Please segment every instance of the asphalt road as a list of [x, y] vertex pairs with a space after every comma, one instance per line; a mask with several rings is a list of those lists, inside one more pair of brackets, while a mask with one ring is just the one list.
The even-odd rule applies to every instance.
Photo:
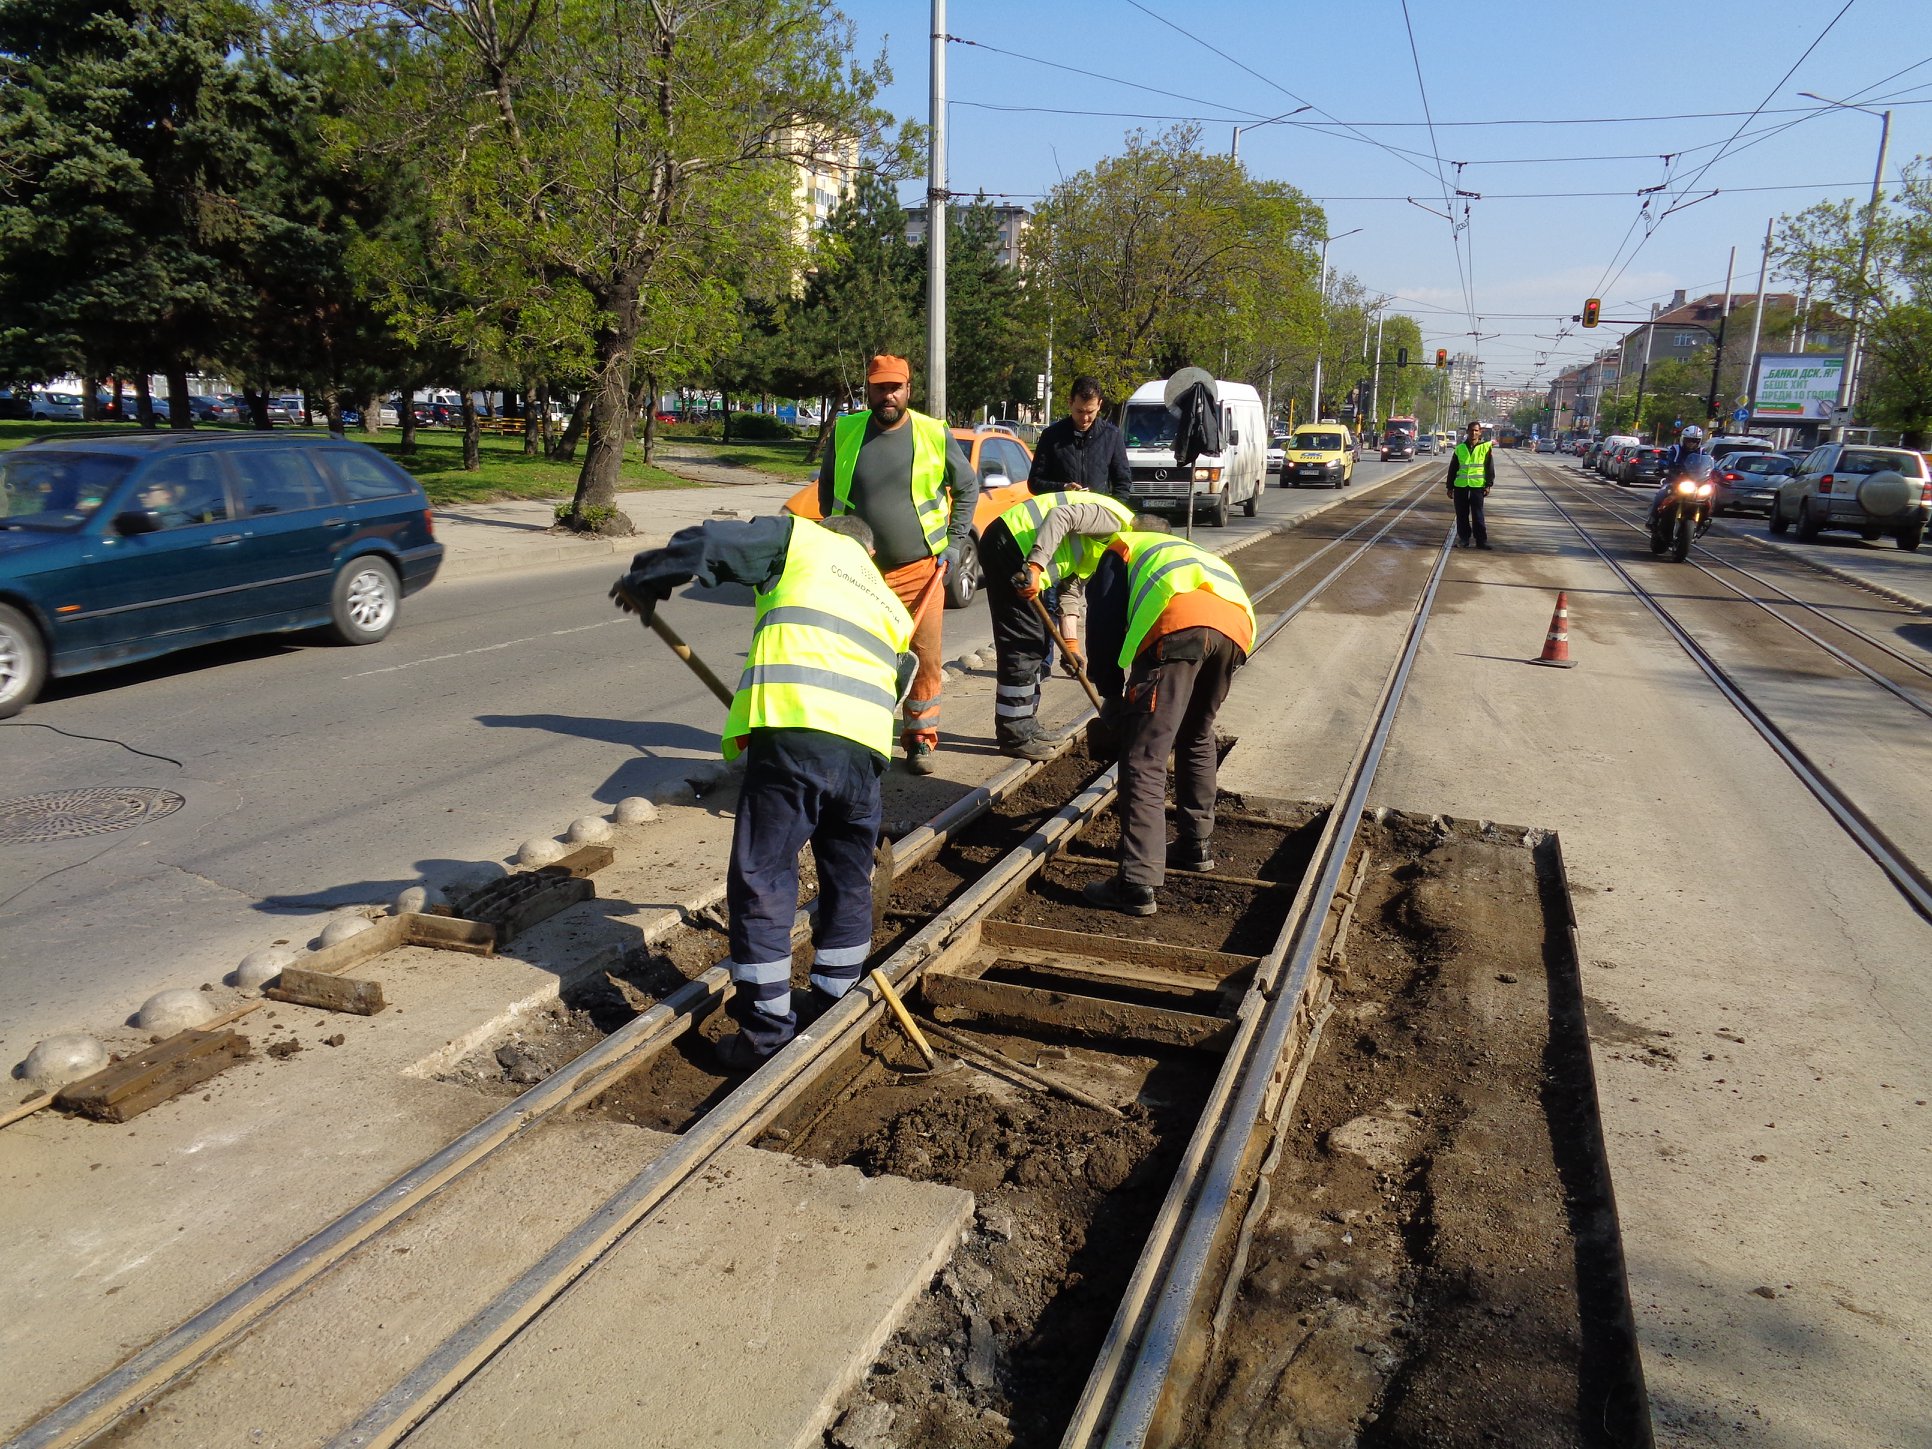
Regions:
[[[572, 819], [672, 780], [694, 761], [716, 759], [721, 709], [697, 681], [604, 596], [613, 566], [601, 562], [437, 584], [406, 603], [399, 626], [382, 644], [354, 650], [304, 640], [243, 640], [55, 684], [40, 703], [0, 728], [0, 797], [129, 785], [177, 794], [179, 807], [110, 833], [0, 846], [0, 1065], [18, 1061], [36, 1040], [57, 1031], [101, 1030], [128, 1017], [154, 989], [219, 980], [248, 952], [275, 941], [309, 942], [334, 907], [380, 901], [455, 862], [504, 859], [524, 838], [561, 832]], [[667, 606], [667, 618], [728, 680], [743, 657], [750, 596], [742, 588], [683, 594]], [[1269, 488], [1256, 518], [1199, 534], [1212, 547], [1329, 501], [1333, 492]], [[983, 602], [946, 619], [949, 658], [991, 642]], [[1358, 488], [1406, 465], [1363, 463]], [[950, 721], [970, 733], [985, 721]]]

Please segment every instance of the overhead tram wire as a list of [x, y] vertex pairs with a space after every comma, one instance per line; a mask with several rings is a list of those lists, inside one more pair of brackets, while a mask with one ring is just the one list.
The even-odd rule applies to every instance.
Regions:
[[1463, 290], [1472, 332], [1479, 330], [1476, 320], [1473, 287], [1473, 245], [1466, 265], [1462, 233], [1469, 227], [1469, 207], [1465, 201], [1463, 225], [1459, 227], [1454, 216], [1454, 207], [1434, 127], [1432, 112], [1427, 96], [1407, 0], [1400, 0], [1421, 102], [1429, 129], [1430, 144], [1447, 220], [1451, 228], [1452, 246]]
[[947, 35], [946, 40], [950, 43], [985, 50], [992, 53], [1093, 79], [1232, 113], [1229, 117], [1212, 119], [1260, 119], [1265, 116], [1262, 112], [1195, 97], [1045, 59], [956, 35]]

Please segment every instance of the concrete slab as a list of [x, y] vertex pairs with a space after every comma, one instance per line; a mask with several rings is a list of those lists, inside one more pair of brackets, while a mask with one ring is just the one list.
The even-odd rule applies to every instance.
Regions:
[[481, 1449], [538, 1444], [677, 1449], [699, 1445], [818, 1446], [837, 1402], [865, 1372], [908, 1308], [947, 1260], [972, 1218], [972, 1196], [957, 1189], [826, 1167], [745, 1148], [631, 1234], [409, 1438], [418, 1449]]
[[[1932, 1226], [1932, 999], [1927, 926], [1551, 508], [1521, 485], [1500, 489], [1489, 510], [1498, 553], [1455, 553], [1371, 802], [1403, 809], [1558, 828], [1575, 889], [1593, 1046], [1640, 1340], [1660, 1443], [1673, 1446], [1916, 1444], [1931, 1441], [1932, 1268], [1922, 1250]], [[1299, 692], [1320, 692], [1334, 675], [1295, 677], [1285, 661], [1369, 628], [1364, 620], [1310, 615], [1238, 676], [1227, 720], [1247, 719], [1223, 781], [1269, 781], [1270, 793], [1333, 794], [1312, 760], [1348, 743]], [[1573, 671], [1532, 668], [1557, 590], [1569, 590]], [[1931, 751], [1896, 782], [1901, 809], [1932, 808]], [[1380, 681], [1398, 635], [1357, 666]], [[1284, 697], [1305, 727], [1279, 724]]]

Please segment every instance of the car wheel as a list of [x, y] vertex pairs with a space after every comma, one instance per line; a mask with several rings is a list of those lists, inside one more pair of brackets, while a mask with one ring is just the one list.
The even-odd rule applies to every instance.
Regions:
[[1242, 504], [1243, 516], [1251, 518], [1256, 517], [1260, 491], [1258, 487]]
[[1784, 536], [1789, 530], [1790, 522], [1783, 514], [1780, 501], [1774, 499], [1768, 513], [1768, 528], [1771, 535]]
[[1817, 539], [1821, 531], [1821, 526], [1810, 506], [1809, 500], [1805, 500], [1800, 503], [1799, 514], [1797, 520], [1797, 535], [1800, 540], [1811, 541]]
[[1923, 540], [1926, 525], [1922, 514], [1918, 519], [1903, 528], [1897, 536], [1898, 545], [1902, 550], [1915, 552], [1919, 549]]
[[950, 610], [967, 608], [978, 593], [983, 576], [976, 540], [971, 549], [966, 552], [962, 567], [949, 573], [944, 586], [946, 608]]
[[398, 615], [401, 594], [396, 569], [385, 560], [372, 555], [356, 558], [339, 571], [332, 591], [330, 633], [339, 643], [363, 646], [380, 641], [391, 631]]
[[1225, 528], [1230, 519], [1229, 489], [1225, 486], [1216, 496], [1214, 502], [1205, 519], [1206, 526], [1214, 528]]
[[46, 679], [46, 653], [38, 630], [27, 616], [10, 606], [0, 605], [0, 718], [9, 718], [18, 713], [36, 698]]

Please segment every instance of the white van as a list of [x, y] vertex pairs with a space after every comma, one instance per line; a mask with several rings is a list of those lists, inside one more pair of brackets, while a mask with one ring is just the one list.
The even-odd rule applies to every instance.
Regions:
[[1189, 471], [1176, 465], [1173, 452], [1176, 420], [1164, 403], [1165, 380], [1142, 384], [1124, 406], [1122, 429], [1132, 476], [1130, 491], [1122, 500], [1138, 510], [1179, 512], [1184, 518], [1190, 505], [1201, 522], [1214, 527], [1223, 527], [1237, 504], [1246, 516], [1254, 516], [1265, 486], [1268, 437], [1261, 398], [1253, 386], [1240, 382], [1216, 381], [1222, 416], [1223, 452], [1199, 457]]

